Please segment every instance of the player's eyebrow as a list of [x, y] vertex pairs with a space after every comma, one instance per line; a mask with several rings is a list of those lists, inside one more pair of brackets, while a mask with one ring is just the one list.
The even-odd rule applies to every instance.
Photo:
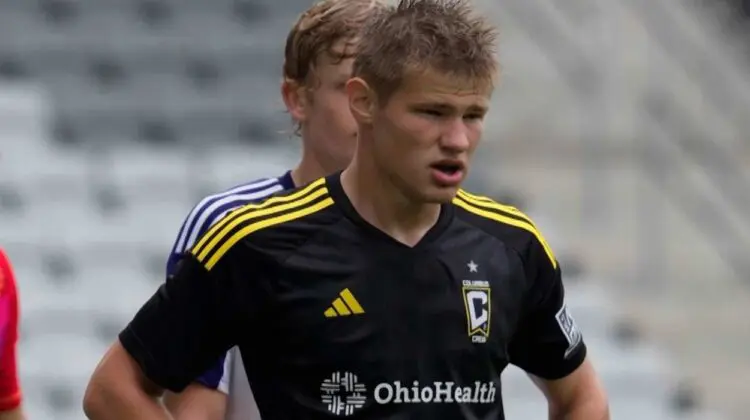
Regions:
[[450, 104], [444, 102], [440, 102], [428, 100], [428, 101], [417, 102], [411, 105], [415, 108], [426, 108], [438, 110], [443, 111], [455, 111], [456, 107]]
[[[425, 109], [425, 108], [444, 112], [449, 113], [457, 113], [457, 107], [451, 104], [443, 102], [429, 101], [424, 102], [419, 102], [412, 105], [413, 108], [420, 109]], [[467, 107], [466, 112], [471, 113], [486, 114], [488, 110], [488, 106], [475, 104]]]
[[476, 113], [484, 115], [488, 112], [489, 108], [487, 105], [472, 105], [467, 108], [468, 112], [472, 113]]

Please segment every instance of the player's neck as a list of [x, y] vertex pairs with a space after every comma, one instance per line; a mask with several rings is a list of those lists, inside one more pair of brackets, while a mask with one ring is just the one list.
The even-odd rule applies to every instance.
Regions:
[[349, 167], [342, 173], [341, 180], [342, 186], [352, 204], [361, 217], [374, 226], [398, 241], [410, 246], [415, 246], [437, 221], [440, 214], [440, 204], [419, 202], [408, 197], [404, 194], [384, 176], [380, 175], [376, 169], [368, 167], [355, 159]]
[[314, 181], [329, 174], [320, 162], [308, 151], [304, 150], [302, 158], [298, 165], [291, 171], [291, 176], [295, 186], [301, 186]]

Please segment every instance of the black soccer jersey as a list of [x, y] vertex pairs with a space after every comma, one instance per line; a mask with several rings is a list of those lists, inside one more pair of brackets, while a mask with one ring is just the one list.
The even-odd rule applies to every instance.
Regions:
[[500, 374], [509, 362], [541, 378], [554, 379], [568, 375], [582, 363], [586, 351], [581, 336], [565, 308], [560, 271], [554, 256], [532, 222], [518, 210], [461, 191], [451, 204], [443, 205], [438, 222], [415, 247], [404, 246], [362, 219], [347, 199], [337, 174], [303, 187], [236, 210], [209, 230], [182, 261], [179, 269], [143, 307], [119, 338], [150, 379], [168, 390], [180, 391], [233, 345], [238, 345], [263, 419], [329, 419], [343, 417], [366, 419], [503, 419]]

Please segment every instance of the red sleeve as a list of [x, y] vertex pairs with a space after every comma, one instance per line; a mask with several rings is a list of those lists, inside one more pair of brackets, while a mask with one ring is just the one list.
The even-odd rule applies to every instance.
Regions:
[[18, 316], [19, 312], [15, 278], [9, 261], [4, 252], [0, 249], [0, 411], [7, 411], [17, 408], [21, 402], [21, 393], [18, 380], [16, 351], [18, 336]]

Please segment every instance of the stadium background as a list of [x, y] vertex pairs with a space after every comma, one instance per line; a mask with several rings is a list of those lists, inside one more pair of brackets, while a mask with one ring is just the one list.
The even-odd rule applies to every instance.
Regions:
[[[534, 217], [556, 250], [566, 271], [570, 305], [590, 344], [593, 357], [609, 388], [614, 419], [664, 420], [679, 419], [747, 419], [750, 384], [750, 220], [750, 64], [741, 2], [686, 0], [476, 0], [502, 27], [503, 86], [497, 93], [470, 187], [517, 205]], [[16, 266], [22, 302], [21, 373], [30, 419], [82, 419], [80, 399], [88, 376], [117, 332], [162, 279], [166, 257], [183, 216], [201, 196], [256, 177], [280, 173], [295, 163], [298, 148], [277, 91], [285, 32], [310, 0], [146, 0], [2, 0], [0, 8], [0, 239]], [[509, 419], [546, 419], [543, 399], [517, 370], [506, 373], [504, 390]]]

